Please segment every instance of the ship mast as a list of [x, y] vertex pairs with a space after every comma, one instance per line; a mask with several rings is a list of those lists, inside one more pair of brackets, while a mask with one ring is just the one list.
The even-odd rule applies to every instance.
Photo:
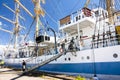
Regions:
[[44, 0], [32, 0], [34, 4], [35, 7], [34, 10], [36, 17], [36, 31], [35, 38], [39, 36], [39, 22], [41, 25], [40, 19], [39, 21], [39, 17], [40, 15], [44, 16], [44, 12], [41, 7], [40, 3], [43, 2], [41, 3], [45, 3]]
[[16, 18], [15, 23], [14, 33], [15, 35], [15, 41], [14, 48], [16, 48], [18, 40], [18, 36], [19, 28], [19, 14], [20, 10], [19, 9], [19, 4], [16, 3], [16, 7], [15, 14], [16, 14], [15, 18], [16, 16], [15, 20]]
[[[15, 13], [16, 17], [15, 15], [15, 21], [10, 20], [2, 16], [0, 16], [0, 18], [1, 18], [13, 24], [15, 24], [14, 32], [13, 33], [15, 36], [14, 48], [16, 48], [18, 40], [17, 39], [18, 37], [19, 27], [21, 27], [21, 25], [19, 25], [19, 16], [21, 19], [25, 19], [19, 15], [20, 10], [19, 9], [20, 5], [33, 19], [34, 17], [30, 11], [20, 3], [20, 0], [15, 0], [16, 4], [16, 10], [15, 11], [8, 7], [7, 5], [3, 4], [4, 6], [14, 13]], [[44, 12], [42, 8], [41, 7], [40, 3], [43, 2], [41, 3], [45, 3], [45, 1], [43, 0], [33, 0], [33, 2], [35, 6], [34, 11], [36, 15], [35, 14], [36, 24], [36, 32], [35, 37], [38, 37], [39, 33], [39, 22], [41, 25], [41, 21], [40, 23], [39, 17], [40, 15], [44, 16]], [[2, 29], [0, 29], [0, 30], [4, 30]], [[5, 29], [4, 31], [6, 31]]]
[[106, 8], [108, 12], [109, 23], [112, 24], [114, 24], [114, 17], [113, 13], [114, 7], [114, 0], [106, 0]]
[[[39, 17], [40, 15], [44, 16], [44, 12], [41, 7], [40, 3], [43, 2], [41, 3], [45, 3], [45, 1], [43, 0], [32, 0], [34, 4], [35, 8], [34, 9], [36, 21], [36, 32], [35, 37], [38, 37], [39, 31], [39, 24], [38, 26], [39, 22], [41, 25], [40, 19], [39, 21]], [[15, 2], [16, 2], [30, 15], [33, 19], [34, 17], [31, 12], [24, 7], [19, 1], [20, 0], [15, 0]]]
[[16, 48], [18, 40], [17, 41], [19, 29], [19, 18], [20, 16], [23, 20], [24, 18], [19, 15], [20, 10], [19, 9], [19, 4], [16, 3], [16, 9], [15, 7], [16, 10], [15, 11], [8, 7], [7, 5], [3, 4], [4, 6], [14, 13], [15, 13], [15, 21], [13, 21], [9, 19], [2, 16], [0, 16], [0, 18], [1, 18], [15, 25], [14, 31], [12, 32], [4, 29], [0, 29], [0, 30], [4, 30], [3, 31], [11, 33], [15, 35], [14, 48]]

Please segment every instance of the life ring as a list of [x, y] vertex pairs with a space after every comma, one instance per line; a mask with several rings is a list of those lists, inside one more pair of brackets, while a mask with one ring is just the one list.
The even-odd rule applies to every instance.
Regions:
[[60, 47], [59, 52], [62, 53], [63, 51], [62, 47], [61, 49]]

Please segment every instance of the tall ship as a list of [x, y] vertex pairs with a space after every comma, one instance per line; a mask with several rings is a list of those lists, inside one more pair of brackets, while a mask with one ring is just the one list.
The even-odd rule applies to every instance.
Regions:
[[[19, 69], [21, 69], [22, 65], [22, 61], [25, 60], [27, 64], [26, 66], [27, 66], [28, 71], [32, 70], [45, 71], [45, 72], [58, 73], [73, 75], [79, 75], [88, 76], [90, 77], [97, 76], [104, 80], [111, 80], [106, 78], [112, 77], [111, 78], [113, 79], [118, 80], [120, 79], [120, 30], [120, 25], [119, 10], [116, 10], [115, 7], [116, 3], [114, 2], [118, 0], [104, 0], [104, 3], [101, 2], [99, 7], [98, 8], [90, 9], [87, 7], [90, 1], [91, 0], [87, 0], [85, 5], [82, 9], [70, 14], [59, 20], [59, 30], [62, 34], [58, 37], [52, 28], [48, 27], [47, 30], [52, 31], [54, 35], [54, 37], [49, 36], [47, 31], [42, 28], [39, 30], [38, 28], [39, 24], [39, 16], [45, 14], [40, 5], [41, 2], [44, 2], [44, 0], [33, 0], [34, 6], [35, 6], [34, 10], [36, 15], [35, 14], [36, 28], [35, 43], [28, 43], [30, 44], [24, 46], [20, 46], [19, 49], [13, 51], [16, 53], [10, 52], [11, 49], [7, 51], [6, 52], [6, 56], [5, 54], [4, 59], [6, 66], [7, 66]], [[19, 0], [15, 0], [17, 4], [21, 6]]]

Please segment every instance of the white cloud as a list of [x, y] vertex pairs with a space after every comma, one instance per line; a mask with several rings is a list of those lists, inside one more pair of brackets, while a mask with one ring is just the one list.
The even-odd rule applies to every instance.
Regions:
[[0, 22], [0, 27], [2, 24], [2, 22]]

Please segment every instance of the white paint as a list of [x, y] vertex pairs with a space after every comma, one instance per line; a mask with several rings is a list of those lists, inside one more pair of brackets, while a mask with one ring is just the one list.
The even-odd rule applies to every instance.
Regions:
[[2, 22], [0, 22], [0, 27], [2, 24]]
[[[71, 52], [67, 53], [65, 54], [67, 55], [63, 55], [55, 61], [55, 60], [49, 63], [49, 64], [53, 63], [51, 64], [56, 64], [71, 63], [92, 63], [94, 62], [93, 55], [93, 51], [95, 55], [95, 62], [119, 62], [120, 60], [120, 52], [119, 48], [120, 50], [120, 45], [118, 45], [116, 46], [106, 47], [97, 49], [93, 49], [80, 51], [76, 52], [77, 56], [72, 55]], [[40, 56], [36, 58], [29, 62], [26, 63], [28, 64], [33, 64], [37, 63], [36, 64], [48, 59], [54, 56], [55, 55], [43, 55], [45, 56]], [[23, 59], [24, 60], [31, 59], [29, 58], [19, 58], [17, 59], [5, 59], [6, 62], [13, 64], [17, 63], [21, 63]], [[113, 57], [114, 52], [115, 53], [118, 54], [118, 57], [116, 58]], [[88, 55], [90, 59], [87, 59], [87, 57]], [[70, 58], [70, 62], [68, 59], [68, 58]], [[65, 61], [65, 58], [68, 60]]]

